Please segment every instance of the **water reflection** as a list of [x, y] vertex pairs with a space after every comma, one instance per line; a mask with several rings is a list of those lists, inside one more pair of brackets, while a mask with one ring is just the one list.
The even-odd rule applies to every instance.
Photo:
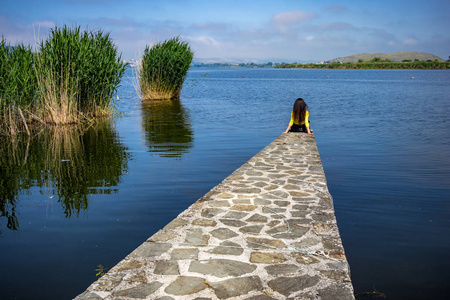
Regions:
[[16, 231], [19, 227], [17, 204], [22, 195], [36, 193], [34, 186], [38, 188], [40, 194], [47, 195], [51, 198], [57, 198], [66, 217], [77, 215], [88, 208], [90, 194], [108, 194], [117, 192], [117, 185], [121, 182], [121, 177], [127, 169], [129, 155], [125, 146], [121, 144], [110, 120], [106, 120], [84, 129], [78, 127], [48, 128], [32, 137], [22, 136], [4, 138], [0, 144], [0, 221], [6, 217], [7, 228]]
[[142, 102], [143, 126], [146, 144], [150, 152], [158, 153], [161, 157], [174, 157], [179, 158], [191, 148], [193, 143], [193, 133], [191, 128], [189, 116], [181, 104], [179, 100], [165, 100], [163, 101], [146, 101]]

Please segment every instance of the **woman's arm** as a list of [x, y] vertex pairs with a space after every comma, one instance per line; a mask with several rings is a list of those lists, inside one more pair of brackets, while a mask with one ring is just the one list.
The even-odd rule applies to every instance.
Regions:
[[312, 135], [313, 134], [310, 130], [309, 123], [309, 111], [306, 111], [305, 116], [305, 126], [307, 130], [308, 135]]
[[283, 134], [287, 134], [289, 131], [294, 122], [294, 118], [293, 111], [291, 113], [291, 118], [287, 128], [283, 133]]

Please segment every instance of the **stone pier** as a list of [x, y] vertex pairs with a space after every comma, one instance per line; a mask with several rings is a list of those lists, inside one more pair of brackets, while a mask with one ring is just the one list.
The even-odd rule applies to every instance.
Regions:
[[329, 299], [335, 300], [354, 299], [349, 269], [337, 226], [332, 199], [328, 191], [325, 175], [314, 137], [303, 133], [289, 133], [278, 138], [183, 212], [175, 219], [151, 237], [78, 296], [75, 300], [96, 299], [157, 299], [161, 300], [192, 299], [202, 300], [213, 299], [250, 299], [254, 300], [277, 299]]

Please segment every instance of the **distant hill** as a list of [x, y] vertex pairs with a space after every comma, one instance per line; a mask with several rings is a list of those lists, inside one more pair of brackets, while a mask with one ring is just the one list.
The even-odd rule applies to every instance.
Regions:
[[359, 58], [365, 61], [368, 61], [376, 57], [379, 57], [384, 60], [388, 59], [394, 62], [401, 62], [404, 60], [409, 60], [413, 61], [417, 59], [421, 61], [425, 61], [429, 60], [433, 61], [436, 59], [441, 62], [445, 61], [439, 57], [432, 54], [427, 53], [415, 52], [398, 52], [396, 53], [392, 53], [388, 54], [384, 53], [368, 53], [356, 54], [349, 56], [333, 59], [327, 62], [331, 63], [336, 62], [346, 63], [347, 62], [358, 62]]

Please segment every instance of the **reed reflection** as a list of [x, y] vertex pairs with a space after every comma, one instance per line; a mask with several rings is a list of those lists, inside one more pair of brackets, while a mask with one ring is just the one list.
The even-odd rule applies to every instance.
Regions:
[[163, 157], [172, 157], [179, 158], [191, 148], [193, 143], [193, 133], [191, 127], [189, 116], [177, 98], [172, 100], [156, 101], [146, 101], [142, 102], [143, 126], [146, 144], [149, 152], [157, 153]]
[[23, 136], [4, 138], [0, 144], [0, 226], [6, 218], [7, 228], [16, 231], [19, 227], [18, 213], [16, 209], [22, 195], [29, 195], [35, 193], [34, 186], [39, 189], [40, 194], [46, 195], [59, 202], [66, 217], [78, 216], [80, 212], [87, 209], [89, 204], [89, 195], [96, 194], [109, 194], [117, 192], [117, 187], [121, 180], [122, 175], [126, 172], [129, 158], [126, 147], [120, 142], [117, 134], [112, 126], [111, 119], [96, 124], [87, 129], [76, 127], [59, 127], [47, 128], [33, 137]]

